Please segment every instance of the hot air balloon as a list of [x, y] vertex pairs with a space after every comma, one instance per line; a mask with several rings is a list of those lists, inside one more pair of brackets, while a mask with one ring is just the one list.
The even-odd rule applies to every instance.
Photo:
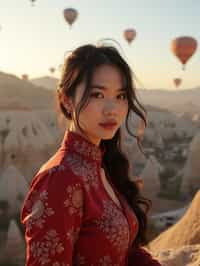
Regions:
[[126, 29], [124, 32], [124, 37], [129, 44], [135, 39], [136, 35], [136, 31], [133, 29]]
[[26, 80], [27, 81], [29, 77], [27, 74], [24, 74], [21, 76], [22, 80]]
[[178, 58], [181, 62], [183, 66], [183, 70], [185, 69], [185, 65], [187, 62], [195, 52], [197, 48], [197, 42], [194, 38], [186, 36], [182, 36], [184, 37], [179, 37], [173, 40], [171, 44], [171, 48], [174, 55], [178, 57]]
[[176, 87], [179, 87], [182, 81], [182, 79], [178, 78], [177, 78], [173, 79], [173, 80]]
[[55, 70], [55, 68], [54, 67], [50, 67], [49, 70], [51, 74], [54, 74]]
[[63, 14], [64, 12], [64, 17], [67, 22], [71, 27], [72, 25], [75, 21], [76, 20], [78, 15], [78, 11], [76, 9], [72, 8], [66, 8], [65, 10], [64, 8]]
[[32, 4], [32, 6], [34, 6], [34, 2], [37, 0], [30, 0]]

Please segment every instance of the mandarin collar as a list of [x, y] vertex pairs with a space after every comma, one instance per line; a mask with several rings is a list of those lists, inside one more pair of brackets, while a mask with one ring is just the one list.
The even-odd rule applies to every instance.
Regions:
[[101, 164], [104, 152], [105, 152], [105, 149], [101, 147], [94, 144], [79, 134], [75, 132], [66, 130], [64, 136], [61, 146], [61, 148], [65, 148], [66, 149], [70, 152], [75, 153], [79, 155], [83, 158], [94, 161], [98, 162]]

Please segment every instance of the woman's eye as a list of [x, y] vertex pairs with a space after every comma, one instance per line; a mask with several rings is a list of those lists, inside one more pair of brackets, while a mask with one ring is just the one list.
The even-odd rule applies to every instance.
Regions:
[[[104, 95], [100, 92], [95, 92], [93, 93], [92, 94], [91, 92], [90, 97], [98, 98], [101, 99], [99, 98], [104, 98]], [[126, 100], [127, 98], [127, 97], [126, 93], [121, 93], [123, 94], [119, 94], [117, 97], [117, 99], [119, 99]]]
[[127, 97], [126, 93], [121, 93], [123, 94], [118, 95], [118, 99], [119, 98], [124, 100], [128, 98]]
[[93, 94], [92, 92], [90, 96], [96, 98], [102, 98], [103, 97], [102, 93], [98, 92], [94, 92]]

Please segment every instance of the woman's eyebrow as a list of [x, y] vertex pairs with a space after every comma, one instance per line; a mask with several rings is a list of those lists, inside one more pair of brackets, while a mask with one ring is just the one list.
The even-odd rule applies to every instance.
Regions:
[[[93, 84], [89, 87], [94, 88], [96, 88], [102, 90], [108, 90], [108, 88], [104, 87], [106, 86], [95, 84]], [[122, 91], [125, 91], [125, 88], [120, 88], [116, 90], [120, 92]]]

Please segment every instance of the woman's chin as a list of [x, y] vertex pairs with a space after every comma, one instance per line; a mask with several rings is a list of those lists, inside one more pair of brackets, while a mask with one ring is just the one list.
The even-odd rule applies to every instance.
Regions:
[[108, 140], [113, 138], [116, 132], [110, 132], [112, 133], [102, 134], [101, 139], [104, 140]]

